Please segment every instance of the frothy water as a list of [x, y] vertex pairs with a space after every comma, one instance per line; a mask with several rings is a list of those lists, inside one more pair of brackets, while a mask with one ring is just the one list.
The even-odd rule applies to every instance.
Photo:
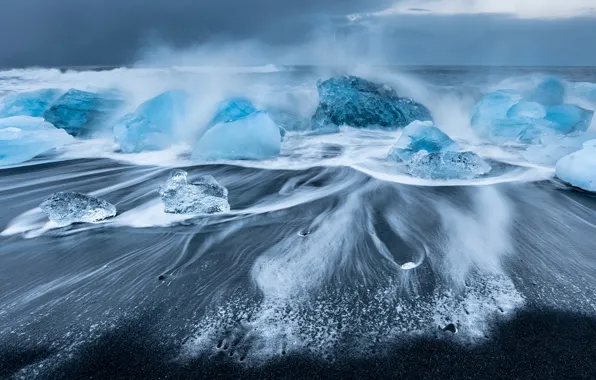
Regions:
[[[258, 104], [292, 110], [307, 121], [317, 104], [315, 81], [334, 70], [269, 66], [221, 69], [205, 67], [129, 68], [101, 71], [17, 70], [0, 73], [0, 93], [43, 88], [117, 89], [126, 94], [130, 111], [142, 101], [166, 89], [179, 88], [189, 91], [200, 104], [178, 132], [180, 140], [167, 151], [120, 154], [108, 134], [83, 140], [19, 166], [0, 169], [0, 202], [4, 211], [0, 218], [0, 262], [5, 269], [0, 295], [0, 343], [24, 350], [41, 347], [50, 353], [16, 370], [17, 379], [51, 375], [53, 370], [73, 361], [86, 349], [136, 318], [152, 320], [148, 333], [165, 347], [175, 363], [220, 357], [250, 368], [296, 353], [334, 361], [340, 358], [367, 358], [382, 354], [395, 345], [418, 339], [441, 339], [465, 346], [479, 345], [491, 339], [495, 328], [526, 308], [552, 308], [594, 315], [595, 310], [596, 242], [590, 239], [596, 225], [594, 197], [575, 192], [554, 179], [554, 167], [528, 163], [520, 146], [491, 144], [476, 137], [469, 126], [469, 108], [481, 93], [502, 85], [504, 78], [488, 80], [478, 73], [437, 72], [354, 69], [349, 72], [385, 82], [429, 106], [440, 126], [462, 146], [480, 155], [494, 170], [476, 179], [439, 181], [415, 178], [407, 174], [402, 165], [385, 159], [401, 133], [343, 127], [338, 134], [320, 135], [292, 130], [285, 135], [279, 157], [260, 161], [194, 162], [190, 157], [193, 141], [215, 104], [227, 95], [248, 95]], [[165, 214], [158, 192], [172, 168], [184, 168], [191, 179], [210, 174], [228, 189], [231, 211], [209, 216]], [[100, 222], [58, 227], [38, 208], [42, 200], [56, 191], [77, 191], [107, 200], [118, 208], [117, 216]], [[525, 84], [510, 78], [511, 87]]]

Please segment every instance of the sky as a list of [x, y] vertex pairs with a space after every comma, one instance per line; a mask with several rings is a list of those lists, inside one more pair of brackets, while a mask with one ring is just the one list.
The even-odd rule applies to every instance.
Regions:
[[596, 66], [596, 0], [247, 0], [0, 0], [0, 67], [116, 65], [145, 64], [294, 64], [348, 64], [359, 63], [410, 65], [519, 65], [550, 66], [565, 65]]

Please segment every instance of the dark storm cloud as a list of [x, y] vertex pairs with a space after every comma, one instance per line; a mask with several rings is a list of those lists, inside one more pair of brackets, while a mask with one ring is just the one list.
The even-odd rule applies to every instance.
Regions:
[[247, 64], [269, 63], [304, 64], [330, 63], [338, 64], [355, 62], [405, 64], [538, 65], [596, 65], [596, 50], [593, 46], [593, 38], [596, 34], [595, 18], [543, 19], [519, 19], [502, 15], [464, 15], [436, 16], [422, 9], [413, 14], [363, 18], [350, 23], [345, 16], [354, 13], [369, 13], [383, 9], [392, 4], [391, 0], [92, 0], [0, 0], [0, 67], [88, 65], [116, 65], [133, 63], [139, 57], [156, 57], [154, 46], [168, 46], [167, 53], [171, 56], [187, 57], [178, 62], [191, 62], [196, 57], [199, 61], [208, 56], [218, 44], [234, 54], [242, 46], [255, 46], [242, 42], [248, 40], [259, 48], [247, 49], [237, 63], [250, 59]]
[[390, 0], [249, 0], [28, 0], [2, 0], [0, 6], [0, 66], [121, 64], [133, 60], [139, 47], [154, 39], [179, 47], [200, 43], [214, 37], [230, 39], [247, 39], [256, 38], [272, 44], [291, 43], [308, 37], [309, 32], [317, 25], [349, 13], [381, 9], [390, 4]]

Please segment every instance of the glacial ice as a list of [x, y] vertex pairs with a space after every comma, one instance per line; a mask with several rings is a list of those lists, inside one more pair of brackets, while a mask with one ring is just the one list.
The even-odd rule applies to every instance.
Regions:
[[168, 180], [159, 190], [160, 195], [165, 207], [166, 213], [185, 214], [212, 214], [230, 211], [230, 207], [228, 201], [228, 190], [222, 186], [210, 175], [203, 176], [192, 183], [188, 183], [188, 173], [182, 170], [173, 170]]
[[422, 121], [414, 121], [405, 128], [397, 142], [392, 148], [389, 153], [389, 158], [398, 162], [403, 161], [407, 161], [416, 153], [420, 151], [433, 152], [455, 151], [459, 150], [458, 145], [446, 134], [438, 128], [430, 121], [420, 122]]
[[562, 104], [564, 102], [565, 94], [565, 84], [558, 78], [552, 76], [548, 76], [541, 81], [536, 87], [527, 93], [524, 97], [525, 100], [542, 104], [543, 106], [548, 107]]
[[583, 149], [568, 155], [559, 160], [556, 165], [556, 176], [562, 180], [576, 187], [583, 189], [587, 191], [596, 192], [596, 140], [590, 140], [583, 144]]
[[507, 118], [524, 118], [526, 117], [531, 118], [544, 118], [547, 114], [546, 108], [542, 105], [540, 103], [524, 101], [520, 101], [519, 103], [513, 105], [507, 112]]
[[221, 123], [226, 123], [245, 118], [259, 111], [255, 107], [251, 101], [245, 98], [237, 97], [238, 98], [233, 98], [220, 102], [217, 107], [215, 114], [208, 124], [208, 128], [209, 128]]
[[62, 92], [57, 89], [43, 89], [39, 90], [17, 93], [13, 93], [5, 96], [4, 98], [0, 99], [0, 118], [6, 118], [16, 116], [21, 116], [40, 117], [60, 96]]
[[[545, 89], [557, 86], [545, 80], [544, 88], [538, 93], [543, 94], [542, 99], [536, 95], [530, 99], [538, 98], [543, 104], [535, 101], [523, 100], [519, 92], [511, 90], [501, 90], [488, 94], [477, 103], [473, 110], [471, 120], [472, 126], [480, 136], [497, 142], [518, 141], [525, 143], [536, 143], [542, 136], [554, 133], [563, 135], [587, 130], [593, 117], [593, 112], [572, 104], [559, 104], [546, 106], [542, 105], [554, 103], [555, 91], [549, 92]], [[544, 94], [551, 94], [550, 98]]]
[[174, 136], [174, 127], [185, 114], [189, 96], [185, 91], [172, 90], [163, 93], [141, 104], [134, 113], [127, 114], [116, 123], [113, 129], [115, 140], [120, 146], [121, 151], [125, 153], [136, 153], [148, 150], [159, 150], [167, 148], [171, 143]]
[[552, 106], [547, 108], [547, 114], [545, 119], [552, 122], [552, 127], [555, 131], [563, 134], [567, 134], [575, 132], [584, 132], [589, 128], [595, 111], [588, 110], [572, 104], [563, 104], [561, 105]]
[[584, 82], [573, 83], [572, 90], [572, 94], [576, 97], [592, 103], [596, 103], [596, 83]]
[[427, 179], [439, 180], [456, 179], [471, 179], [487, 173], [491, 170], [491, 166], [483, 160], [476, 154], [472, 152], [436, 152], [430, 153], [420, 152], [415, 154], [408, 162], [408, 169], [411, 176]]
[[192, 154], [192, 159], [209, 161], [214, 160], [256, 160], [270, 158], [279, 155], [281, 147], [281, 135], [279, 126], [264, 112], [258, 111], [247, 116], [226, 122], [220, 122], [206, 131], [196, 144]]
[[63, 130], [56, 128], [51, 124], [39, 118], [24, 116], [18, 116], [2, 119], [0, 119], [0, 166], [15, 165], [29, 160], [41, 154], [75, 141], [73, 137], [69, 135]]
[[76, 137], [84, 137], [88, 136], [109, 119], [122, 103], [120, 99], [112, 93], [106, 93], [100, 94], [71, 89], [59, 98], [43, 115], [43, 117], [57, 127], [65, 130], [70, 134]]
[[341, 76], [318, 82], [317, 87], [319, 95], [319, 105], [311, 121], [312, 130], [328, 129], [333, 131], [338, 129], [328, 127], [345, 125], [358, 128], [377, 127], [390, 130], [405, 127], [415, 120], [426, 121], [433, 120], [430, 111], [424, 106], [410, 99], [399, 97], [395, 90], [385, 85], [380, 85], [354, 76]]
[[75, 223], [90, 223], [100, 221], [112, 217], [116, 215], [116, 208], [113, 204], [85, 194], [74, 192], [59, 192], [52, 195], [41, 203], [40, 207], [49, 217], [53, 221], [59, 225], [63, 226]]

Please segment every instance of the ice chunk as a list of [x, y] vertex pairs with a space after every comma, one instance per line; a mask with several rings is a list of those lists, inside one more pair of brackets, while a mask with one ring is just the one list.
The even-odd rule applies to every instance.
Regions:
[[596, 192], [596, 140], [591, 140], [583, 144], [583, 149], [566, 156], [556, 163], [556, 175], [562, 180], [576, 187], [592, 192]]
[[41, 154], [63, 146], [74, 141], [73, 137], [67, 134], [64, 130], [58, 129], [41, 118], [37, 118], [24, 116], [15, 117], [0, 119], [0, 166], [15, 165], [29, 160]]
[[594, 111], [584, 109], [576, 105], [568, 104], [563, 104], [550, 107], [547, 108], [547, 114], [545, 119], [552, 122], [552, 127], [557, 133], [567, 134], [575, 132], [583, 132], [587, 130], [591, 124], [594, 113]]
[[248, 99], [237, 97], [239, 98], [233, 98], [220, 102], [217, 107], [215, 114], [208, 124], [208, 127], [212, 127], [220, 123], [225, 123], [235, 121], [249, 116], [259, 111], [255, 107]]
[[82, 137], [88, 136], [103, 124], [107, 122], [116, 110], [121, 106], [122, 102], [114, 93], [106, 93], [100, 94], [71, 89], [63, 95], [44, 113], [43, 117], [57, 127], [65, 130], [73, 136]]
[[389, 158], [395, 161], [407, 161], [416, 153], [420, 151], [432, 152], [453, 151], [459, 150], [458, 145], [446, 134], [429, 121], [424, 122], [414, 121], [403, 130], [402, 134], [396, 143], [389, 152]]
[[514, 105], [508, 110], [507, 115], [508, 118], [518, 118], [522, 117], [537, 118], [544, 118], [547, 113], [545, 107], [539, 103], [525, 101], [521, 101]]
[[6, 118], [16, 116], [22, 116], [39, 117], [58, 99], [61, 94], [61, 91], [56, 89], [44, 89], [40, 90], [9, 94], [0, 100], [0, 118]]
[[159, 150], [167, 148], [171, 143], [174, 136], [174, 129], [176, 125], [186, 112], [189, 96], [185, 91], [172, 90], [163, 93], [143, 103], [134, 113], [128, 114], [121, 118], [116, 124], [113, 129], [115, 140], [120, 146], [121, 151], [125, 153], [139, 152], [149, 150]]
[[165, 211], [169, 213], [182, 214], [212, 214], [230, 211], [230, 207], [228, 201], [228, 190], [217, 182], [212, 176], [208, 175], [199, 178], [191, 184], [188, 183], [187, 172], [180, 170], [173, 170], [166, 184], [160, 188], [159, 192], [165, 207]]
[[85, 194], [74, 192], [59, 192], [54, 194], [42, 202], [40, 207], [49, 217], [49, 219], [62, 226], [74, 223], [90, 223], [100, 221], [112, 217], [116, 215], [116, 208], [113, 204]]
[[265, 112], [259, 111], [243, 118], [228, 122], [219, 123], [208, 130], [198, 141], [191, 157], [196, 160], [256, 160], [270, 158], [279, 155], [281, 147], [281, 134], [279, 128]]
[[383, 129], [395, 129], [404, 127], [416, 120], [425, 121], [433, 120], [430, 111], [424, 106], [410, 99], [399, 97], [395, 90], [385, 85], [376, 84], [363, 79], [351, 76], [343, 76], [321, 81], [317, 84], [319, 96], [319, 105], [311, 121], [311, 128], [315, 130], [329, 128], [329, 125], [340, 126], [344, 125], [361, 128], [372, 127], [379, 127]]
[[436, 152], [432, 153], [418, 152], [408, 162], [408, 170], [411, 175], [420, 178], [441, 180], [452, 179], [471, 179], [482, 175], [488, 173], [491, 169], [490, 165], [483, 160], [476, 154], [472, 152]]
[[478, 101], [472, 112], [471, 121], [472, 126], [478, 134], [486, 138], [490, 138], [494, 131], [498, 131], [500, 128], [501, 121], [509, 119], [507, 115], [510, 109], [521, 100], [521, 93], [511, 90], [500, 90], [488, 94]]
[[525, 100], [542, 104], [544, 106], [548, 107], [562, 104], [565, 96], [565, 85], [561, 80], [555, 77], [550, 76], [543, 79], [536, 88], [531, 91], [524, 96]]

